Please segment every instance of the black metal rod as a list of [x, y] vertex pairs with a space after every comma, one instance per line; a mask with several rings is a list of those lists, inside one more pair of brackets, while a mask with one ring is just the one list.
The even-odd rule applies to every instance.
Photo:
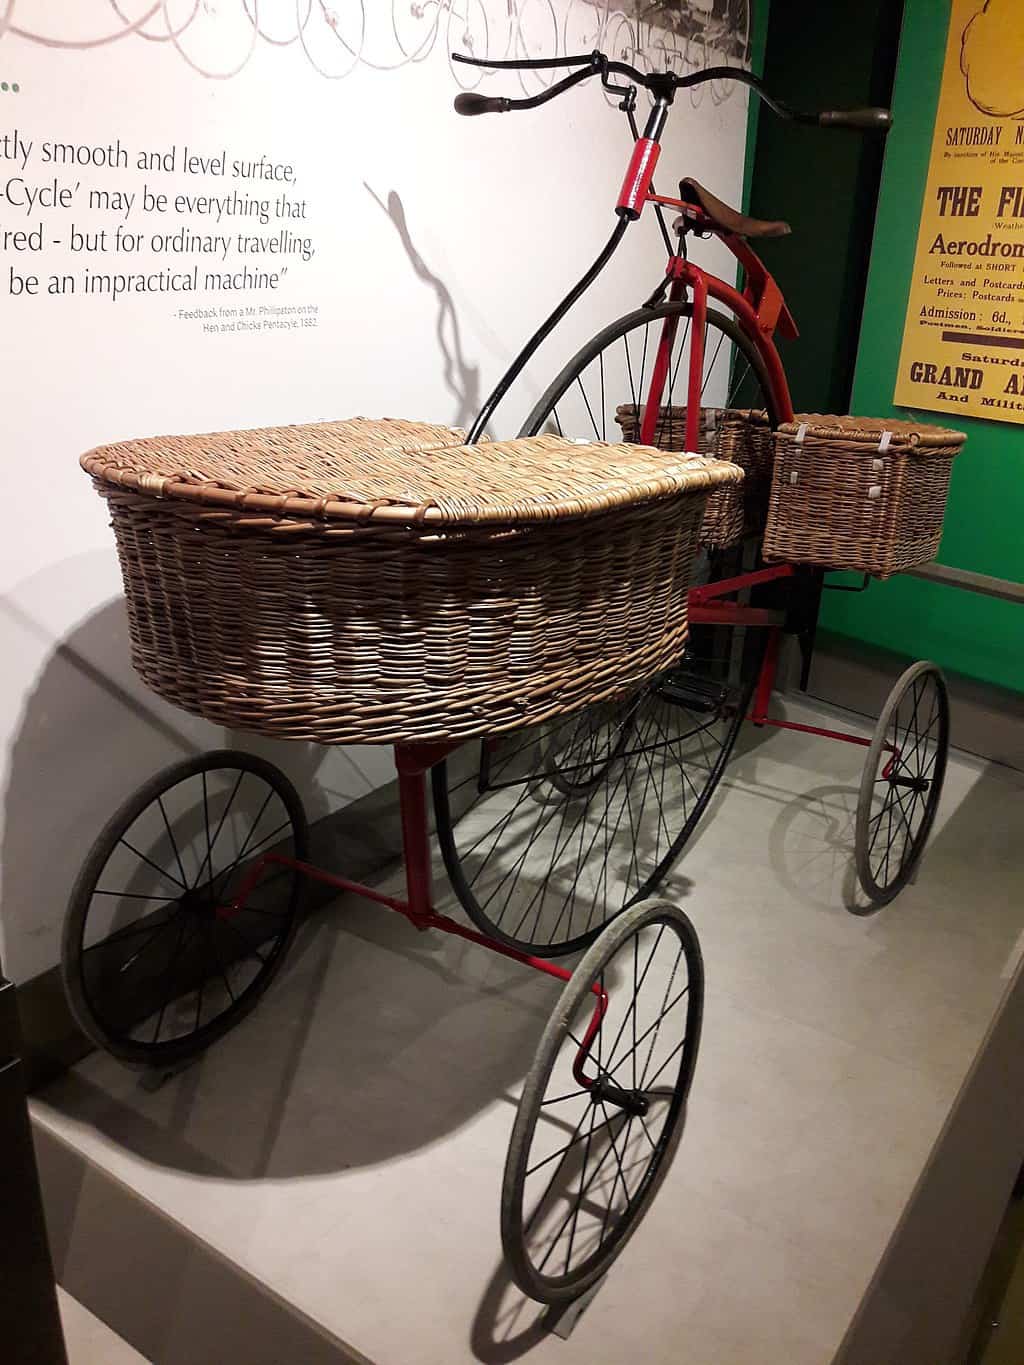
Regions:
[[495, 60], [488, 58], [476, 58], [456, 52], [451, 53], [452, 60], [464, 64], [491, 69], [543, 69], [587, 65], [599, 66], [601, 54], [595, 51], [586, 54], [553, 58]]
[[620, 217], [607, 243], [589, 269], [563, 299], [521, 350], [486, 401], [477, 416], [469, 433], [468, 441], [473, 444], [479, 440], [499, 403], [543, 342], [571, 308], [593, 283], [612, 257], [630, 223], [626, 217]]

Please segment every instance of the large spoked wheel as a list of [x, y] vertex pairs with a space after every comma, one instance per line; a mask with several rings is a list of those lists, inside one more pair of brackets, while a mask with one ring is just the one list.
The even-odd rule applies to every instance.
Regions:
[[[577, 951], [592, 942], [607, 922], [656, 888], [692, 836], [719, 783], [749, 705], [763, 651], [763, 633], [735, 626], [693, 626], [685, 658], [638, 692], [539, 727], [482, 743], [472, 776], [459, 780], [456, 764], [440, 764], [432, 774], [438, 830], [448, 873], [463, 907], [480, 928], [500, 941], [547, 957]], [[535, 406], [520, 434], [551, 430], [570, 438], [614, 441], [622, 435], [614, 416], [620, 403], [642, 406], [666, 319], [676, 323], [663, 404], [685, 403], [692, 311], [688, 304], [664, 304], [638, 310], [606, 328], [569, 363]], [[774, 424], [769, 385], [760, 358], [732, 319], [710, 309], [704, 348], [703, 400], [708, 406], [765, 408]], [[466, 815], [454, 821], [469, 792], [476, 796]], [[704, 572], [715, 578], [727, 568], [705, 564]]]
[[260, 859], [270, 854], [306, 859], [307, 825], [300, 799], [291, 783], [269, 762], [240, 752], [218, 751], [168, 767], [138, 791], [108, 822], [89, 854], [74, 887], [63, 930], [62, 967], [69, 1002], [79, 1025], [93, 1041], [127, 1064], [160, 1068], [176, 1065], [207, 1048], [252, 1009], [281, 966], [297, 926], [302, 875], [279, 864], [267, 864], [240, 908], [232, 904]]
[[685, 914], [671, 903], [651, 901], [633, 908], [605, 930], [577, 966], [549, 1020], [521, 1096], [505, 1167], [501, 1212], [502, 1241], [509, 1269], [520, 1289], [540, 1302], [559, 1303], [576, 1298], [603, 1276], [638, 1227], [670, 1162], [679, 1136], [698, 1052], [703, 1006], [703, 967], [697, 935]]
[[896, 682], [882, 709], [864, 768], [858, 802], [855, 836], [855, 858], [858, 877], [865, 892], [875, 907], [888, 903], [912, 880], [932, 828], [941, 795], [949, 747], [949, 701], [944, 677], [936, 664], [923, 660], [909, 667]]

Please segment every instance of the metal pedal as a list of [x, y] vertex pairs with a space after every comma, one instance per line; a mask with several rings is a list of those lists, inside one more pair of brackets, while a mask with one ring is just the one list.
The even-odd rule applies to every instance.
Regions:
[[697, 713], [713, 714], [721, 710], [729, 696], [729, 688], [681, 668], [672, 671], [659, 681], [656, 688], [658, 695], [668, 702], [684, 706]]

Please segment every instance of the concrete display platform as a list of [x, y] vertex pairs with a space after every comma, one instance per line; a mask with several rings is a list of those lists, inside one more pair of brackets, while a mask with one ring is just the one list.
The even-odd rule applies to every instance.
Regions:
[[[1022, 774], [953, 754], [942, 809], [917, 882], [877, 916], [851, 914], [853, 817], [863, 750], [800, 734], [747, 731], [707, 820], [665, 889], [694, 919], [706, 958], [707, 996], [702, 1049], [681, 1148], [651, 1212], [568, 1340], [553, 1335], [545, 1312], [512, 1289], [501, 1265], [496, 1210], [516, 1094], [558, 989], [549, 981], [458, 941], [417, 934], [388, 912], [346, 898], [305, 925], [283, 973], [254, 1014], [196, 1065], [153, 1094], [106, 1056], [93, 1055], [32, 1102], [56, 1263], [62, 1284], [146, 1357], [163, 1365], [308, 1365], [348, 1359], [383, 1365], [454, 1365], [475, 1360], [600, 1365], [826, 1365], [836, 1354], [1020, 963], [1024, 874]], [[859, 726], [851, 716], [789, 700], [790, 718]]]

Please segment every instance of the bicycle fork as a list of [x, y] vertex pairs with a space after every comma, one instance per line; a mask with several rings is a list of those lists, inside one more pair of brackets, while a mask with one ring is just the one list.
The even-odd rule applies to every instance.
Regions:
[[[688, 452], [698, 453], [699, 445], [707, 304], [707, 284], [702, 273], [691, 268], [685, 260], [677, 256], [669, 262], [671, 282], [668, 293], [668, 303], [683, 303], [689, 290], [692, 301], [692, 316], [690, 324], [691, 344], [687, 378], [685, 445]], [[649, 388], [640, 425], [640, 444], [651, 445], [655, 440], [666, 380], [670, 377], [672, 354], [678, 330], [680, 316], [677, 312], [664, 319]]]

